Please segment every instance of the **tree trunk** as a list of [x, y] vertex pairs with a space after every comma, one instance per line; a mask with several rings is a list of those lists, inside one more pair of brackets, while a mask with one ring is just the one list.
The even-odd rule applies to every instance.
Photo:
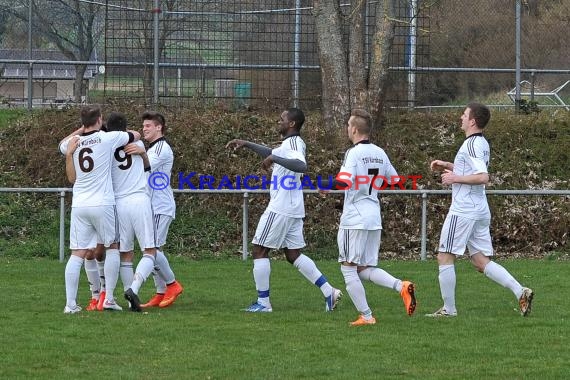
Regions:
[[366, 0], [353, 0], [349, 18], [349, 37], [348, 41], [349, 81], [351, 101], [351, 108], [366, 108], [368, 95], [367, 89], [366, 60], [365, 51], [366, 37], [364, 31], [364, 24], [365, 20], [364, 13], [366, 6]]
[[317, 41], [319, 52], [321, 72], [323, 117], [326, 128], [337, 128], [343, 126], [346, 122], [350, 113], [350, 100], [346, 49], [343, 44], [341, 18], [338, 0], [315, 0], [313, 4], [313, 13], [315, 17], [315, 25], [317, 32]]
[[77, 104], [82, 102], [82, 94], [86, 94], [85, 83], [83, 78], [86, 71], [87, 67], [86, 65], [75, 65], [76, 72], [74, 84], [74, 100]]
[[364, 28], [367, 0], [353, 0], [348, 19], [348, 41], [344, 45], [342, 30], [343, 17], [341, 13], [338, 0], [314, 0], [313, 8], [321, 68], [323, 117], [326, 127], [331, 128], [344, 126], [349, 116], [351, 108], [364, 108], [372, 115], [375, 125], [381, 126], [382, 122], [386, 83], [389, 65], [389, 57], [392, 47], [395, 24], [395, 0], [376, 0], [376, 22], [370, 48], [370, 57], [367, 56], [365, 49], [367, 42]]
[[376, 13], [377, 17], [376, 22], [376, 30], [372, 42], [371, 51], [372, 55], [370, 65], [370, 70], [368, 88], [369, 92], [368, 101], [368, 109], [373, 118], [375, 125], [380, 127], [383, 123], [385, 92], [385, 87], [387, 79], [389, 64], [389, 57], [392, 47], [394, 37], [395, 25], [394, 18], [395, 0], [386, 0], [377, 3]]

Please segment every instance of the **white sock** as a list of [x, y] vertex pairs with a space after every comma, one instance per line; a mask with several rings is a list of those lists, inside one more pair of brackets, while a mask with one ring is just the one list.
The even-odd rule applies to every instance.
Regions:
[[66, 301], [66, 305], [73, 310], [77, 305], [76, 301], [79, 282], [81, 268], [83, 264], [83, 259], [75, 255], [71, 255], [66, 265], [65, 272]]
[[104, 266], [105, 279], [106, 287], [106, 292], [105, 299], [108, 301], [114, 301], [114, 291], [118, 282], [120, 265], [120, 254], [118, 249], [106, 249], [106, 256]]
[[484, 268], [484, 274], [489, 278], [499, 284], [511, 290], [514, 294], [517, 299], [519, 299], [523, 292], [523, 288], [519, 282], [502, 266], [491, 260]]
[[319, 287], [324, 296], [327, 297], [331, 295], [333, 288], [329, 283], [326, 278], [319, 270], [313, 260], [304, 254], [300, 254], [293, 264], [305, 278], [318, 287]]
[[258, 295], [257, 302], [265, 306], [270, 306], [269, 292], [270, 294], [270, 275], [271, 269], [270, 262], [268, 258], [263, 258], [259, 259], [253, 259], [253, 275], [256, 288]]
[[153, 274], [153, 278], [157, 294], [165, 294], [167, 285], [165, 281], [162, 277], [160, 273], [160, 269], [156, 264], [152, 273]]
[[449, 313], [457, 313], [455, 302], [455, 295], [456, 277], [454, 265], [439, 265], [439, 279], [440, 289], [442, 297], [444, 304], [444, 309]]
[[175, 276], [165, 255], [161, 250], [157, 250], [155, 259], [156, 265], [159, 269], [158, 275], [164, 280], [166, 284], [172, 284], [175, 280]]
[[100, 292], [105, 291], [106, 287], [105, 277], [104, 272], [104, 265], [105, 261], [104, 260], [102, 261], [96, 260], [96, 262], [98, 270], [100, 282]]
[[145, 281], [152, 272], [154, 268], [155, 262], [154, 255], [144, 254], [138, 264], [136, 268], [135, 274], [130, 289], [137, 295], [140, 289], [140, 288]]
[[402, 288], [402, 280], [397, 279], [387, 272], [380, 268], [374, 267], [368, 267], [359, 273], [360, 280], [367, 280], [372, 282], [377, 285], [392, 289], [398, 292], [400, 292]]
[[91, 293], [92, 295], [92, 299], [98, 299], [100, 294], [100, 279], [97, 264], [95, 259], [85, 259], [84, 263], [84, 267], [89, 284]]
[[131, 285], [133, 280], [134, 275], [133, 270], [133, 263], [131, 262], [121, 261], [120, 264], [120, 277], [123, 284], [124, 291], [125, 291], [130, 288]]
[[372, 314], [371, 310], [368, 305], [364, 288], [357, 272], [357, 266], [351, 266], [341, 265], [341, 271], [343, 275], [345, 281], [347, 293], [348, 293], [354, 305], [359, 312], [366, 318], [370, 318]]

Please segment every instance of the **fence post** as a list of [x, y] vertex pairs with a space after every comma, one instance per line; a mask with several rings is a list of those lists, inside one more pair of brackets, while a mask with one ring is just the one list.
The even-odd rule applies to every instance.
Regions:
[[28, 67], [28, 78], [27, 83], [28, 87], [27, 98], [27, 107], [28, 111], [32, 111], [33, 107], [33, 63], [34, 62], [30, 61]]
[[535, 86], [536, 74], [534, 69], [531, 73], [531, 82], [530, 97], [530, 101], [533, 102], [534, 102], [535, 95], [534, 97], [535, 90]]
[[244, 191], [243, 198], [243, 208], [242, 231], [242, 258], [244, 261], [247, 260], [248, 254], [248, 218], [249, 210], [248, 193]]
[[33, 26], [32, 19], [33, 15], [32, 8], [32, 0], [29, 0], [28, 5], [29, 9], [28, 10], [28, 40], [29, 58], [30, 60], [28, 70], [28, 82], [27, 103], [28, 111], [32, 111], [33, 107], [33, 64], [31, 61], [33, 58], [32, 42], [33, 32]]
[[515, 100], [516, 112], [519, 113], [521, 112], [521, 89], [520, 85], [521, 77], [521, 0], [515, 0]]
[[422, 205], [421, 228], [421, 260], [427, 260], [427, 251], [426, 247], [427, 243], [427, 201], [428, 195], [426, 192], [422, 192]]
[[160, 0], [154, 0], [153, 19], [154, 32], [153, 33], [154, 64], [153, 85], [153, 104], [157, 106], [159, 99], [159, 16], [161, 11], [160, 6]]
[[293, 106], [298, 108], [299, 100], [300, 76], [299, 68], [300, 64], [301, 31], [301, 9], [300, 11], [301, 4], [301, 0], [296, 0], [295, 5], [295, 22], [294, 45], [294, 70], [293, 93]]
[[62, 264], [64, 261], [64, 255], [65, 233], [65, 191], [60, 191], [60, 210], [59, 241], [59, 259]]

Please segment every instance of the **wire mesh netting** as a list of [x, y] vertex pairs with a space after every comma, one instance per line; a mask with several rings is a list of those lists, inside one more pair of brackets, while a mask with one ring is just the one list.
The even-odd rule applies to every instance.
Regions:
[[[28, 63], [6, 62], [13, 59], [50, 60], [49, 67], [39, 62], [34, 65], [34, 99], [42, 102], [54, 102], [76, 97], [77, 76], [82, 74], [90, 89], [82, 94], [87, 102], [106, 102], [118, 97], [145, 103], [216, 105], [232, 108], [271, 108], [298, 102], [304, 108], [319, 108], [323, 96], [313, 0], [203, 0], [190, 2], [178, 0], [81, 0], [33, 1], [0, 1], [2, 27], [0, 31], [0, 96], [6, 99], [23, 101], [26, 96]], [[386, 16], [377, 13], [387, 1], [394, 1], [395, 36], [389, 61], [390, 65], [386, 104], [390, 106], [431, 106], [461, 104], [467, 100], [477, 98], [489, 104], [513, 104], [508, 92], [515, 88], [516, 35], [516, 4], [520, 4], [520, 65], [523, 71], [523, 95], [527, 97], [534, 93], [539, 104], [569, 105], [570, 86], [560, 87], [569, 80], [570, 44], [565, 34], [570, 20], [570, 1], [511, 0], [498, 3], [493, 0], [468, 1], [464, 0], [347, 0], [340, 2], [345, 43], [349, 46], [348, 30], [355, 12], [363, 11], [366, 57], [370, 63], [370, 47], [378, 19]], [[70, 63], [75, 60], [95, 62], [87, 67]], [[32, 20], [28, 22], [28, 4], [32, 4]], [[76, 34], [70, 31], [74, 25], [83, 25]], [[30, 27], [32, 31], [31, 46], [26, 44]], [[54, 28], [47, 28], [46, 17], [51, 20]], [[52, 55], [59, 45], [61, 51], [59, 56]], [[93, 40], [93, 48], [87, 43], [89, 35]]]
[[[121, 0], [107, 7], [105, 50], [106, 69], [104, 87], [105, 96], [124, 96], [150, 99], [153, 89], [153, 64], [158, 57], [160, 63], [158, 88], [160, 100], [167, 103], [193, 100], [235, 107], [273, 107], [298, 98], [307, 107], [319, 107], [321, 91], [319, 63], [311, 1], [281, 1], [163, 2], [158, 25], [159, 37], [157, 58], [154, 50], [153, 1], [133, 1]], [[394, 48], [391, 59], [397, 66], [426, 65], [429, 49], [428, 18], [417, 9], [411, 9], [409, 2], [397, 1], [396, 13], [399, 21], [396, 25]], [[407, 73], [394, 72], [391, 82], [392, 99], [396, 102], [407, 102]], [[366, 45], [369, 46], [375, 27], [375, 2], [368, 2], [365, 8], [365, 21]], [[411, 50], [410, 28], [413, 19], [415, 27], [422, 31], [417, 38], [415, 50]], [[350, 20], [351, 4], [341, 5], [346, 29]], [[112, 62], [136, 62], [139, 67], [113, 65]]]

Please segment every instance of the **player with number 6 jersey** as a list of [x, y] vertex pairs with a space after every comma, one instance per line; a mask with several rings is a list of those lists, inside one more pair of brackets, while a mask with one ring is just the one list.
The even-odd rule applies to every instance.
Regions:
[[[111, 173], [111, 167], [115, 150], [119, 147], [140, 139], [140, 135], [136, 132], [115, 132], [105, 133], [100, 131], [102, 124], [102, 118], [101, 109], [97, 106], [83, 107], [81, 113], [82, 127], [63, 140], [59, 146], [61, 153], [66, 154], [70, 139], [79, 139], [77, 148], [73, 153], [73, 161], [75, 172], [75, 183], [73, 189], [70, 234], [70, 240], [71, 256], [66, 266], [65, 274], [66, 292], [66, 305], [63, 313], [78, 313], [81, 309], [76, 302], [80, 271], [85, 257], [89, 249], [95, 248], [97, 243], [101, 243], [106, 247], [105, 276], [109, 282], [107, 266], [118, 264], [119, 254], [116, 244], [118, 232], [115, 214], [115, 197], [112, 184]], [[102, 308], [120, 310], [112, 295], [107, 294]]]

